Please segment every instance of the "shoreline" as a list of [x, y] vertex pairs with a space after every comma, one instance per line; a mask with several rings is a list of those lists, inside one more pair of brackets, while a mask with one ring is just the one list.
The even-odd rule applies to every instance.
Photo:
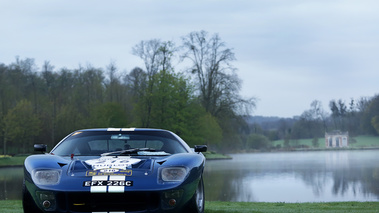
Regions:
[[[361, 147], [357, 148], [355, 147], [353, 148], [316, 148], [318, 149], [311, 148], [313, 149], [305, 148], [283, 149], [279, 150], [273, 149], [275, 150], [242, 150], [238, 152], [232, 152], [227, 154], [223, 154], [213, 151], [209, 151], [205, 153], [203, 153], [207, 160], [213, 161], [214, 160], [230, 160], [234, 159], [229, 155], [232, 154], [243, 154], [266, 153], [274, 153], [297, 152], [309, 152], [316, 151], [314, 152], [323, 151], [362, 151], [379, 150], [379, 147]], [[29, 156], [30, 155], [16, 155], [12, 157], [0, 157], [0, 168], [18, 167], [22, 167], [24, 162], [25, 158]]]
[[[314, 213], [327, 213], [331, 212], [342, 213], [348, 212], [357, 213], [366, 213], [377, 212], [379, 208], [379, 201], [361, 202], [354, 201], [338, 202], [331, 202], [309, 203], [286, 203], [278, 202], [280, 203], [257, 202], [235, 202], [213, 201], [205, 201], [205, 209], [204, 213], [244, 213], [251, 212], [270, 213], [274, 212], [287, 213], [297, 212]], [[0, 200], [0, 208], [1, 212], [8, 213], [23, 213], [22, 200]]]
[[279, 152], [300, 152], [305, 151], [303, 152], [310, 151], [353, 151], [372, 150], [379, 150], [379, 147], [355, 147], [351, 148], [297, 148], [281, 149], [261, 150], [242, 150], [238, 152], [232, 152], [228, 154], [233, 154], [252, 153], [267, 153], [274, 152], [272, 153]]
[[[14, 156], [0, 157], [0, 168], [6, 168], [19, 167], [23, 167], [24, 163], [24, 160], [30, 155], [22, 155], [18, 156], [16, 155]], [[206, 158], [206, 160], [229, 160], [233, 158], [230, 156], [218, 153], [212, 152], [206, 152], [208, 153], [204, 153], [204, 155]]]

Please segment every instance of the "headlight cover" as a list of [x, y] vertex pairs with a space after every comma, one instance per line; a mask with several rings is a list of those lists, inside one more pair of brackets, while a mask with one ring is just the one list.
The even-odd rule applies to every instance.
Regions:
[[167, 168], [162, 168], [160, 173], [161, 175], [161, 180], [165, 182], [170, 181], [179, 182], [184, 180], [188, 173], [186, 168], [184, 167], [165, 167]]
[[59, 183], [60, 181], [61, 174], [61, 170], [34, 170], [33, 173], [33, 179], [34, 183], [41, 185], [55, 185]]

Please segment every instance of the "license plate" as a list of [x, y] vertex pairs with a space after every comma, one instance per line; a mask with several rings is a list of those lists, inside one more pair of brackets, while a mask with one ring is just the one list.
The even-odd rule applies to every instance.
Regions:
[[112, 181], [85, 181], [83, 184], [83, 186], [87, 187], [94, 186], [124, 186], [128, 187], [133, 186], [133, 181], [118, 180], [114, 180]]

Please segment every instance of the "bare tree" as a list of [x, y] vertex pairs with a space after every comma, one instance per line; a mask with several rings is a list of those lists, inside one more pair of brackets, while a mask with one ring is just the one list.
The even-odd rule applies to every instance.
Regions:
[[323, 125], [324, 131], [327, 131], [327, 126], [326, 122], [328, 115], [323, 109], [322, 102], [318, 100], [314, 100], [311, 104], [311, 111], [315, 120], [319, 120], [322, 121]]
[[137, 67], [136, 67], [132, 69], [129, 74], [125, 76], [124, 80], [130, 91], [132, 96], [136, 99], [138, 100], [138, 98], [142, 96], [143, 91], [147, 90], [146, 89], [146, 74], [141, 68]]
[[146, 70], [148, 76], [152, 76], [158, 72], [159, 68], [159, 63], [158, 59], [161, 45], [161, 41], [158, 39], [154, 39], [146, 41], [141, 41], [139, 44], [135, 45], [132, 49], [132, 53], [135, 55], [140, 57], [144, 62]]
[[167, 42], [162, 42], [158, 39], [153, 39], [146, 41], [142, 41], [138, 44], [132, 48], [132, 53], [140, 57], [144, 62], [146, 70], [147, 76], [147, 86], [145, 92], [142, 96], [144, 98], [143, 103], [144, 101], [145, 114], [142, 123], [143, 126], [148, 127], [150, 126], [150, 122], [152, 106], [153, 105], [152, 96], [154, 88], [155, 80], [154, 76], [160, 71], [166, 72], [172, 70], [172, 66], [171, 61], [174, 54], [177, 51], [174, 43], [169, 41]]
[[106, 68], [106, 73], [108, 74], [108, 78], [109, 78], [105, 85], [107, 87], [108, 95], [108, 99], [110, 102], [114, 102], [119, 99], [118, 98], [113, 96], [119, 96], [118, 93], [116, 86], [119, 85], [119, 81], [116, 75], [117, 75], [117, 67], [115, 62], [113, 61], [111, 61], [109, 65]]
[[54, 66], [50, 64], [50, 62], [46, 60], [42, 66], [42, 71], [41, 76], [45, 84], [47, 94], [51, 104], [51, 109], [47, 110], [50, 111], [51, 116], [46, 116], [47, 123], [49, 123], [49, 126], [51, 134], [51, 141], [49, 141], [49, 145], [53, 147], [55, 142], [56, 123], [57, 109], [57, 101], [58, 93], [62, 92], [60, 90], [59, 92], [57, 80], [58, 78], [58, 74], [54, 72]]
[[199, 90], [200, 100], [206, 111], [217, 117], [221, 117], [226, 114], [234, 114], [243, 109], [249, 109], [255, 104], [254, 99], [250, 99], [246, 100], [240, 97], [238, 93], [241, 88], [241, 81], [235, 73], [236, 69], [230, 63], [236, 60], [232, 49], [226, 48], [224, 43], [221, 40], [217, 33], [210, 37], [207, 32], [203, 31], [199, 32], [192, 32], [182, 38], [183, 42], [183, 47], [185, 51], [182, 56], [182, 60], [188, 59], [191, 63], [191, 67], [189, 71], [196, 76]]

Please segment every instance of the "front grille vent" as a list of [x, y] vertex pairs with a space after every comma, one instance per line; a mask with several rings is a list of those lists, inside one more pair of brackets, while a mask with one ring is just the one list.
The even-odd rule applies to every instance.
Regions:
[[[159, 207], [160, 198], [158, 193], [142, 192], [129, 192], [125, 193], [94, 193], [90, 194], [86, 193], [69, 193], [65, 196], [67, 200], [69, 211], [80, 212], [109, 211], [122, 211], [129, 212], [138, 211], [153, 210]], [[66, 209], [64, 203], [63, 205], [59, 205], [62, 209]]]

